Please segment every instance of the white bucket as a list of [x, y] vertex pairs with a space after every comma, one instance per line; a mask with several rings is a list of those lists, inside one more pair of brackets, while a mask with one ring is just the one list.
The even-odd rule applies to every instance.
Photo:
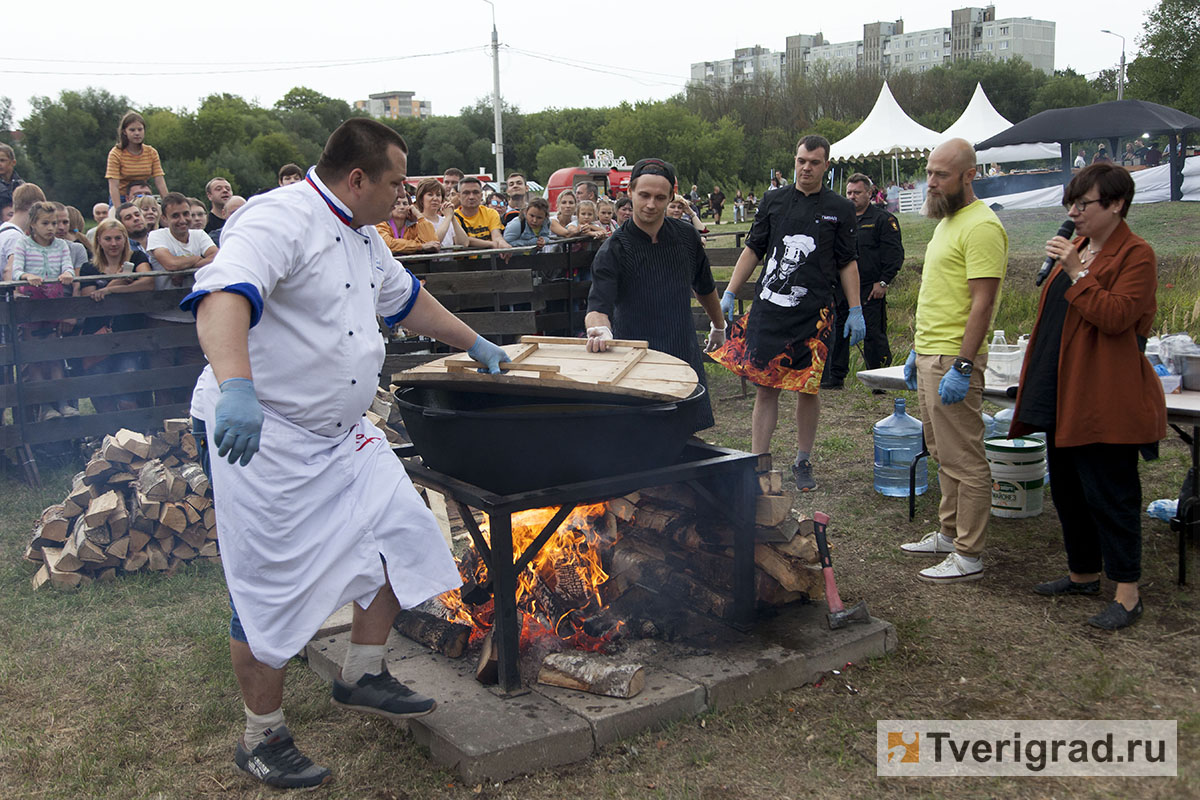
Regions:
[[1043, 509], [1043, 493], [1046, 469], [1045, 459], [1046, 443], [1038, 439], [1025, 437], [1012, 439], [996, 438], [985, 440], [985, 450], [992, 476], [992, 516], [1008, 518], [1021, 518], [1039, 515]]

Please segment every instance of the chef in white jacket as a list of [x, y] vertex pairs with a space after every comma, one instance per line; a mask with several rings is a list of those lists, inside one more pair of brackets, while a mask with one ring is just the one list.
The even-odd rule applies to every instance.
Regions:
[[388, 216], [406, 176], [407, 145], [395, 131], [370, 119], [351, 119], [331, 134], [320, 160], [303, 181], [255, 197], [225, 223], [218, 259], [197, 275], [195, 290], [181, 304], [196, 314], [199, 339], [210, 364], [197, 381], [191, 415], [217, 451], [210, 463], [220, 546], [233, 611], [230, 629], [231, 658], [245, 704], [246, 728], [235, 749], [239, 768], [271, 786], [294, 788], [320, 785], [332, 776], [298, 751], [284, 722], [281, 705], [285, 663], [305, 646], [329, 614], [350, 601], [355, 602], [349, 649], [332, 693], [334, 704], [395, 719], [430, 713], [436, 704], [389, 676], [383, 657], [387, 635], [397, 611], [460, 585], [459, 574], [438, 528], [381, 431], [363, 417], [375, 394], [385, 353], [375, 316], [467, 351], [491, 373], [508, 357], [448, 312], [393, 257], [373, 226]]

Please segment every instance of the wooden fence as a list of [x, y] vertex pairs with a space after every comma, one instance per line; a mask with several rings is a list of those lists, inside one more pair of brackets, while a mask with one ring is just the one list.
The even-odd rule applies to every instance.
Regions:
[[[109, 295], [100, 303], [84, 296], [31, 302], [14, 291], [23, 283], [0, 283], [0, 411], [5, 417], [0, 429], [0, 449], [15, 449], [31, 480], [38, 480], [31, 446], [102, 436], [124, 427], [141, 431], [155, 430], [165, 418], [188, 416], [189, 402], [163, 402], [170, 394], [187, 395], [204, 365], [190, 364], [93, 375], [82, 370], [82, 361], [126, 353], [152, 356], [171, 349], [198, 346], [194, 324], [183, 324], [104, 334], [35, 339], [19, 334], [22, 324], [73, 319], [78, 330], [86, 318], [152, 313], [174, 308], [189, 291], [188, 287]], [[590, 241], [579, 251], [549, 254], [520, 251], [474, 251], [470, 254], [405, 256], [403, 262], [445, 306], [481, 334], [498, 343], [514, 342], [522, 334], [580, 335], [583, 331], [593, 247]], [[443, 346], [411, 337], [388, 343], [381, 383], [388, 386], [394, 373], [450, 352]], [[75, 403], [79, 398], [111, 397], [131, 394], [141, 398], [140, 407], [38, 421], [37, 408], [46, 404]], [[27, 376], [27, 365], [60, 360], [69, 366], [62, 380], [34, 381]], [[732, 266], [740, 250], [711, 247], [708, 252], [714, 266]], [[708, 321], [703, 311], [695, 305], [696, 331], [708, 332]], [[746, 286], [739, 299], [751, 299], [752, 287]], [[149, 395], [156, 395], [160, 404], [150, 404]], [[172, 276], [189, 275], [194, 271], [181, 271]]]

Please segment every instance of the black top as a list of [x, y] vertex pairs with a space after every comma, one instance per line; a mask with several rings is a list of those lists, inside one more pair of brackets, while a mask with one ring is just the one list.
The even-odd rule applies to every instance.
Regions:
[[14, 169], [7, 181], [0, 176], [0, 205], [12, 205], [12, 196], [13, 192], [17, 187], [25, 182]]
[[[90, 317], [85, 320], [82, 329], [83, 334], [93, 334], [104, 327], [108, 327], [113, 332], [118, 332], [139, 329], [145, 327], [145, 318], [143, 314], [126, 314], [110, 317]], [[129, 275], [136, 271], [139, 265], [150, 263], [147, 255], [141, 251], [132, 251], [130, 261], [133, 266], [129, 273], [125, 273], [122, 277]], [[81, 267], [80, 276], [94, 276], [103, 274], [90, 262]], [[110, 281], [105, 280], [90, 282], [95, 288], [105, 288]]]
[[721, 210], [726, 199], [724, 194], [720, 192], [715, 192], [709, 194], [709, 201], [710, 205], [714, 211]]
[[824, 186], [816, 193], [807, 195], [795, 187], [790, 186], [768, 192], [760, 202], [755, 219], [744, 244], [760, 258], [767, 257], [759, 284], [756, 300], [751, 313], [785, 314], [789, 316], [798, 311], [803, 318], [816, 318], [822, 309], [830, 305], [840, 269], [857, 259], [857, 217], [852, 203]]
[[1037, 322], [1037, 334], [1027, 357], [1028, 365], [1025, 369], [1024, 382], [1022, 389], [1023, 396], [1019, 420], [1031, 426], [1038, 431], [1051, 431], [1056, 423], [1056, 412], [1058, 369], [1064, 323], [1069, 304], [1064, 295], [1072, 284], [1064, 270], [1060, 272], [1048, 288], [1041, 315]]
[[857, 235], [858, 255], [858, 268], [861, 285], [869, 285], [880, 281], [891, 284], [904, 261], [904, 250], [900, 229], [896, 218], [888, 212], [874, 205], [868, 205], [867, 209], [858, 219]]
[[[601, 245], [592, 262], [592, 282], [587, 309], [610, 316], [615, 338], [648, 340], [651, 348], [685, 360], [696, 370], [701, 384], [705, 384], [703, 357], [698, 342], [691, 306], [692, 291], [702, 296], [714, 292], [715, 286], [708, 256], [695, 229], [681, 220], [666, 217], [654, 243], [632, 220], [624, 224]], [[706, 399], [696, 421], [698, 430], [713, 425], [711, 407]]]
[[224, 223], [228, 220], [215, 215], [210, 209], [204, 229], [205, 233], [210, 233], [223, 227]]

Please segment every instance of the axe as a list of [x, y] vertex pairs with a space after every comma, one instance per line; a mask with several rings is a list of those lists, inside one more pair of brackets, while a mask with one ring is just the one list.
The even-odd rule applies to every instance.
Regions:
[[826, 527], [831, 517], [821, 511], [813, 514], [815, 536], [825, 583], [827, 604], [829, 609], [828, 619], [830, 630], [839, 629], [852, 622], [867, 622], [870, 618], [865, 601], [861, 601], [851, 609], [846, 609], [838, 593], [833, 573], [831, 558], [826, 537]]

